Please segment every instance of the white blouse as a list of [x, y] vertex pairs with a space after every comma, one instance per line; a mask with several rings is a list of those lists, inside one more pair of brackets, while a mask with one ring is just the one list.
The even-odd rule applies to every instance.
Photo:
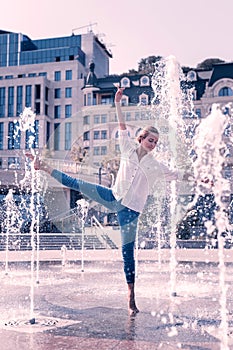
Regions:
[[166, 166], [156, 160], [153, 154], [149, 153], [147, 154], [139, 161], [136, 151], [137, 147], [134, 143], [132, 143], [128, 135], [128, 130], [120, 130], [119, 133], [120, 148], [121, 154], [121, 160], [119, 169], [113, 189], [113, 194], [117, 200], [121, 200], [123, 205], [137, 212], [142, 212], [149, 194], [156, 190], [156, 187], [160, 189], [169, 181], [176, 180], [180, 177], [177, 171], [172, 171]]

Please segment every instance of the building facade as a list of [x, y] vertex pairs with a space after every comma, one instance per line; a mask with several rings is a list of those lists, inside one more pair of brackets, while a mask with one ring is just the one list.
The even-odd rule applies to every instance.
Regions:
[[[54, 166], [76, 176], [81, 176], [88, 180], [109, 186], [113, 183], [119, 160], [118, 128], [114, 103], [114, 96], [118, 85], [125, 87], [122, 103], [122, 109], [127, 122], [130, 135], [134, 140], [141, 128], [151, 123], [151, 105], [154, 98], [154, 91], [152, 85], [152, 75], [145, 73], [136, 73], [117, 75], [109, 75], [109, 60], [112, 56], [105, 46], [92, 31], [86, 34], [65, 37], [36, 40], [31, 40], [28, 36], [18, 33], [13, 33], [1, 30], [0, 35], [0, 163], [1, 189], [3, 195], [15, 182], [15, 172], [18, 179], [23, 178], [25, 160], [23, 152], [28, 149], [29, 134], [20, 132], [16, 135], [18, 128], [20, 116], [25, 107], [30, 107], [36, 116], [34, 148], [48, 160]], [[199, 122], [209, 114], [213, 102], [224, 106], [233, 101], [233, 63], [214, 65], [212, 70], [201, 70], [193, 69], [185, 72], [186, 88], [193, 92], [193, 108], [192, 113], [183, 116], [187, 125], [192, 124], [193, 118]], [[229, 154], [225, 167], [226, 172], [231, 176], [233, 152], [231, 142], [228, 142]], [[68, 204], [73, 206], [75, 199], [73, 192], [66, 189], [65, 194]], [[50, 185], [59, 192], [56, 183], [50, 180]], [[231, 137], [231, 125], [226, 132], [226, 137]]]

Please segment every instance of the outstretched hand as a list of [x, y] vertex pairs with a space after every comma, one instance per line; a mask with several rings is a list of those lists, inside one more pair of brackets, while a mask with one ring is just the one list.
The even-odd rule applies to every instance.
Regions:
[[43, 171], [43, 161], [40, 160], [38, 156], [35, 156], [31, 153], [27, 152], [26, 154], [25, 152], [25, 156], [31, 160], [31, 162], [32, 160], [34, 164], [34, 168], [35, 170], [39, 170], [42, 169]]
[[115, 102], [120, 102], [121, 101], [124, 89], [125, 88], [122, 88], [118, 87], [118, 89], [115, 95]]

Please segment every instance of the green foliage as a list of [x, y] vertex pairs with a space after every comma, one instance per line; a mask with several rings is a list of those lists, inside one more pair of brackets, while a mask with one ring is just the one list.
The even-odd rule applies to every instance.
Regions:
[[197, 65], [197, 69], [210, 70], [213, 68], [213, 65], [221, 63], [225, 63], [225, 61], [218, 58], [209, 58], [207, 59], [206, 59]]

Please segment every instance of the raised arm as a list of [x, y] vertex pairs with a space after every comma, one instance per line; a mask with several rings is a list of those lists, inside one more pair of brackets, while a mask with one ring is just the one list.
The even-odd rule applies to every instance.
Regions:
[[122, 98], [124, 88], [118, 88], [118, 89], [115, 95], [115, 103], [117, 116], [119, 125], [119, 129], [122, 130], [126, 130], [126, 127], [125, 118], [122, 112], [120, 102]]

